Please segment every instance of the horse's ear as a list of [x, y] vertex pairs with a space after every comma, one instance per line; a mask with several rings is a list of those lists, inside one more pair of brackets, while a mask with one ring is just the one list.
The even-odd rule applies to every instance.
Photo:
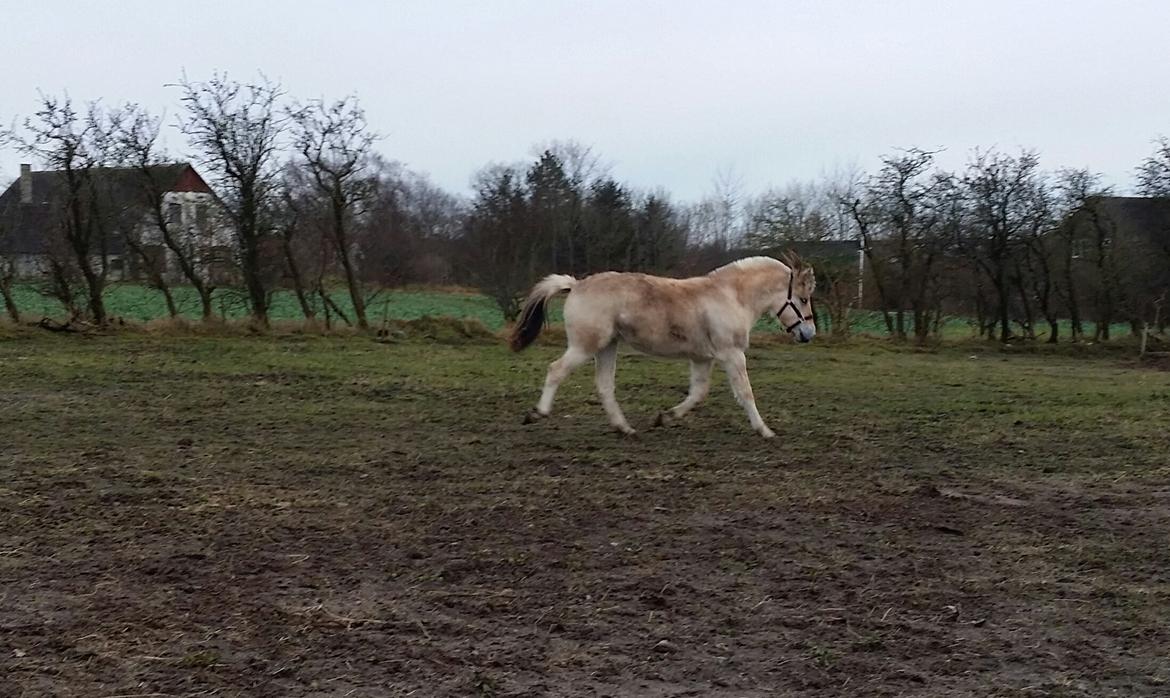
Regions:
[[806, 285], [810, 293], [815, 289], [816, 282], [814, 268], [810, 265], [804, 265], [799, 270], [797, 274], [802, 284]]
[[781, 261], [794, 270], [799, 270], [805, 265], [799, 254], [794, 249], [790, 248], [781, 254]]

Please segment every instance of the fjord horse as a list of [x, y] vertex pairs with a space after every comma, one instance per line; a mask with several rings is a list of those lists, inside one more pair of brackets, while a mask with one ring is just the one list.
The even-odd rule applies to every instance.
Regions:
[[781, 325], [799, 342], [808, 343], [817, 334], [810, 303], [816, 285], [814, 271], [792, 253], [782, 261], [766, 256], [749, 257], [728, 264], [702, 276], [678, 279], [635, 273], [605, 272], [578, 279], [565, 275], [550, 275], [537, 283], [528, 296], [510, 338], [510, 347], [517, 352], [534, 342], [544, 325], [548, 301], [560, 293], [568, 292], [563, 311], [568, 346], [564, 354], [550, 365], [540, 400], [524, 421], [528, 423], [549, 416], [558, 386], [573, 369], [594, 358], [597, 390], [612, 427], [627, 435], [634, 433], [615, 399], [615, 375], [618, 344], [623, 341], [644, 354], [690, 359], [690, 389], [685, 401], [659, 414], [656, 424], [665, 424], [684, 416], [707, 396], [713, 361], [723, 364], [736, 399], [744, 407], [753, 429], [767, 439], [775, 436], [759, 414], [747, 373], [745, 353], [753, 325], [765, 312], [776, 315]]

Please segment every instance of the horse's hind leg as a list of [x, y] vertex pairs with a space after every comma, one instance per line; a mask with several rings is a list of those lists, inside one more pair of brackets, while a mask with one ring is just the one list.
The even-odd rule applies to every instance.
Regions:
[[591, 355], [571, 345], [558, 360], [550, 363], [541, 397], [536, 408], [526, 416], [525, 423], [546, 417], [551, 413], [553, 401], [558, 387], [571, 371], [589, 360]]
[[698, 361], [692, 360], [690, 364], [690, 388], [687, 397], [677, 405], [660, 413], [656, 421], [656, 425], [666, 425], [676, 419], [680, 419], [703, 400], [708, 395], [710, 384], [710, 376], [713, 362], [709, 360]]
[[737, 400], [744, 408], [748, 416], [753, 429], [766, 438], [771, 438], [776, 435], [766, 426], [755, 404], [753, 391], [748, 376], [746, 368], [746, 357], [742, 351], [736, 351], [720, 357], [725, 368], [734, 394]]
[[596, 385], [604, 408], [614, 429], [626, 435], [633, 435], [636, 431], [631, 428], [623, 414], [616, 400], [615, 393], [615, 381], [618, 341], [613, 341], [595, 355], [596, 379]]

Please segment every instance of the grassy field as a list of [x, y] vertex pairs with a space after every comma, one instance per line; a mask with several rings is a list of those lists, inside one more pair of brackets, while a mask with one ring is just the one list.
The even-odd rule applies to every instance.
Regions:
[[749, 357], [756, 398], [779, 438], [768, 443], [752, 434], [720, 375], [706, 405], [679, 425], [650, 430], [651, 417], [685, 393], [685, 364], [623, 355], [618, 370], [618, 396], [640, 436], [627, 440], [609, 433], [587, 369], [565, 382], [552, 420], [521, 426], [555, 346], [510, 355], [496, 342], [460, 345], [303, 336], [252, 338], [160, 337], [130, 333], [78, 337], [10, 329], [0, 344], [0, 696], [381, 696], [680, 695], [1153, 696], [1169, 692], [1170, 570], [1170, 375], [1106, 355], [1079, 358], [947, 350], [929, 354], [882, 347], [756, 346]]

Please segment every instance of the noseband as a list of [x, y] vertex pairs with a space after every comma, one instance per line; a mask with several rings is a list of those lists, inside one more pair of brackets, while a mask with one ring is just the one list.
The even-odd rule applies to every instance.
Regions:
[[793, 283], [794, 269], [790, 274], [788, 285], [786, 302], [781, 307], [777, 313], [777, 319], [782, 322], [781, 318], [784, 311], [789, 307], [793, 308], [798, 320], [785, 328], [785, 332], [791, 332], [803, 323], [814, 319], [812, 315], [804, 316], [799, 307], [793, 300]]

